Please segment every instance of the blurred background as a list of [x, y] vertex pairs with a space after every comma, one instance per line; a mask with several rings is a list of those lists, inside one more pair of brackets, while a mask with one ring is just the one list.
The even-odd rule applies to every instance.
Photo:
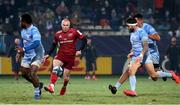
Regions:
[[[161, 64], [162, 62], [167, 70], [168, 68], [168, 61], [164, 59], [164, 57], [171, 42], [171, 37], [176, 37], [178, 46], [180, 43], [180, 0], [0, 0], [0, 62], [0, 75], [12, 74], [11, 67], [11, 59], [7, 57], [10, 47], [13, 43], [15, 38], [20, 38], [19, 16], [26, 12], [30, 13], [33, 17], [34, 24], [38, 27], [41, 33], [42, 37], [42, 42], [44, 46], [46, 52], [48, 51], [52, 42], [54, 35], [56, 31], [60, 30], [60, 23], [63, 18], [68, 17], [71, 21], [74, 27], [78, 29], [87, 36], [92, 39], [92, 43], [96, 49], [97, 55], [97, 74], [104, 74], [108, 75], [115, 74], [121, 74], [125, 63], [127, 59], [127, 55], [130, 49], [129, 35], [130, 35], [125, 25], [125, 21], [128, 17], [132, 16], [137, 13], [143, 14], [145, 21], [155, 27], [156, 31], [160, 34], [162, 40], [158, 43], [161, 60]], [[77, 58], [75, 63], [74, 70], [73, 74], [85, 74], [85, 60]], [[48, 70], [51, 64], [51, 59], [45, 63], [40, 70], [38, 74], [49, 74]], [[145, 70], [139, 70], [138, 74], [146, 74]]]

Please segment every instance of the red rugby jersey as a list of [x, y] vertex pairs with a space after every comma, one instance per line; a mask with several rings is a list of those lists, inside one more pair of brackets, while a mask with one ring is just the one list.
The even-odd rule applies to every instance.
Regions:
[[53, 42], [54, 40], [54, 43], [58, 44], [59, 46], [58, 54], [69, 55], [75, 55], [76, 51], [76, 47], [77, 39], [83, 39], [85, 37], [80, 31], [73, 28], [71, 28], [66, 32], [61, 31], [63, 30], [56, 32]]

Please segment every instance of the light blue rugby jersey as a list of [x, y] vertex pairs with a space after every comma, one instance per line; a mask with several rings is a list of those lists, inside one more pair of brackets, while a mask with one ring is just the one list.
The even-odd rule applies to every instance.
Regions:
[[[144, 29], [148, 35], [148, 36], [154, 34], [156, 34], [157, 33], [155, 29], [149, 24], [145, 23], [143, 23], [142, 29]], [[156, 43], [156, 41], [149, 38], [148, 40], [150, 52], [153, 53], [158, 53], [159, 55], [158, 49]]]
[[[23, 46], [25, 49], [29, 47], [30, 45], [31, 47], [34, 41], [39, 41], [42, 48], [42, 46], [41, 41], [41, 37], [40, 33], [37, 28], [38, 27], [36, 27], [32, 25], [28, 28], [27, 29], [23, 29], [21, 32], [21, 36], [23, 40]], [[32, 57], [36, 56], [38, 50], [42, 52], [42, 50], [43, 50], [45, 49], [41, 48], [37, 47], [36, 49], [25, 50], [25, 56], [28, 57]]]
[[148, 41], [148, 35], [143, 29], [139, 28], [135, 31], [136, 32], [131, 33], [130, 39], [132, 47], [133, 55], [133, 56], [137, 57], [136, 56], [140, 55], [140, 53], [141, 53], [143, 49], [142, 42], [144, 41]]

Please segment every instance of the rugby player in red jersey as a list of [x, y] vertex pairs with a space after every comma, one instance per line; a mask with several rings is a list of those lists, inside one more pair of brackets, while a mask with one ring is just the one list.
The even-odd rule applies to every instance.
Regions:
[[[52, 46], [48, 54], [48, 55], [45, 56], [45, 59], [47, 59], [58, 45], [59, 45], [59, 49], [56, 55], [53, 60], [53, 68], [50, 79], [50, 84], [46, 87], [44, 87], [45, 90], [51, 92], [49, 93], [54, 93], [54, 86], [59, 77], [63, 76], [64, 81], [63, 86], [60, 92], [60, 95], [64, 95], [66, 91], [66, 87], [69, 81], [69, 79], [70, 73], [74, 64], [75, 56], [77, 56], [81, 54], [81, 50], [84, 49], [85, 46], [87, 42], [87, 40], [86, 38], [80, 31], [73, 28], [70, 28], [70, 21], [67, 19], [63, 19], [61, 23], [62, 30], [56, 32], [53, 42]], [[76, 48], [77, 39], [80, 39], [82, 42], [80, 47], [77, 51]]]

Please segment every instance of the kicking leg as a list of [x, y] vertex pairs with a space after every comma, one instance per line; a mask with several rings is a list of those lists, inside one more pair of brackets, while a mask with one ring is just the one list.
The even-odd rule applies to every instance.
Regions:
[[135, 90], [136, 90], [136, 79], [135, 75], [139, 67], [141, 66], [139, 62], [131, 62], [130, 66], [131, 65], [129, 68], [129, 80], [131, 89], [129, 90], [124, 90], [124, 94], [128, 96], [136, 96], [137, 94]]
[[61, 78], [63, 70], [61, 67], [63, 64], [60, 60], [54, 59], [53, 62], [53, 69], [51, 73], [50, 80], [50, 85], [49, 83], [48, 87], [44, 87], [45, 90], [51, 92], [49, 93], [54, 93], [54, 86], [57, 80], [58, 80], [58, 76], [60, 76]]

